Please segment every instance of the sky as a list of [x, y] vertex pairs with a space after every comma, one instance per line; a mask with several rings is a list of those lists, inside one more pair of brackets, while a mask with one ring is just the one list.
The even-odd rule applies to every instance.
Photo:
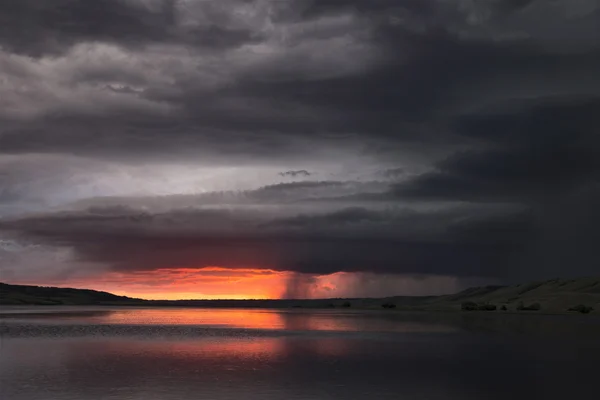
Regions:
[[145, 298], [305, 298], [443, 294], [474, 285], [596, 275], [600, 272], [600, 73], [600, 4], [595, 0], [50, 0], [4, 0], [0, 2], [0, 280], [9, 283], [85, 287]]

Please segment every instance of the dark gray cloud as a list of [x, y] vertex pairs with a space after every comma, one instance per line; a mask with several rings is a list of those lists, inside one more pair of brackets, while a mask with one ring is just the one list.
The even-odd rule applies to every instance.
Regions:
[[[253, 41], [251, 31], [228, 23], [227, 13], [219, 7], [209, 2], [200, 2], [196, 5], [191, 2], [174, 0], [140, 1], [114, 0], [100, 0], [92, 2], [81, 0], [52, 0], [41, 2], [33, 0], [6, 0], [0, 6], [0, 42], [4, 48], [15, 53], [33, 56], [41, 56], [47, 54], [60, 54], [72, 46], [82, 42], [93, 41], [109, 42], [132, 47], [142, 46], [153, 43], [171, 43], [213, 48], [235, 46]], [[206, 18], [205, 24], [185, 24], [185, 10], [191, 6], [199, 7]]]
[[[247, 264], [321, 274], [341, 270], [485, 276], [507, 278], [589, 273], [598, 260], [590, 245], [598, 238], [598, 214], [593, 206], [600, 177], [600, 78], [600, 8], [595, 0], [422, 0], [217, 1], [157, 0], [46, 1], [8, 0], [0, 3], [0, 219], [2, 231], [47, 246], [71, 248], [84, 265], [95, 263], [119, 270], [170, 267], [190, 263], [234, 266]], [[18, 214], [33, 211], [45, 213], [35, 218]]]
[[[455, 209], [443, 212], [421, 213], [408, 210], [386, 210], [378, 212], [359, 208], [349, 208], [329, 213], [315, 212], [299, 216], [275, 217], [267, 209], [209, 210], [179, 210], [156, 215], [126, 207], [96, 208], [6, 221], [0, 225], [4, 231], [12, 231], [47, 244], [73, 247], [79, 260], [104, 264], [120, 272], [184, 267], [199, 267], [215, 265], [236, 268], [259, 265], [265, 268], [313, 274], [325, 274], [340, 271], [369, 271], [383, 273], [423, 273], [427, 274], [496, 277], [507, 272], [502, 270], [505, 261], [522, 251], [523, 241], [512, 236], [510, 229], [488, 229], [499, 226], [497, 211]], [[505, 223], [499, 225], [532, 229], [526, 218], [515, 216], [516, 224]], [[480, 216], [474, 221], [465, 220], [467, 210]]]
[[[25, 42], [19, 47], [36, 46], [51, 48], [42, 38], [66, 44], [59, 59], [40, 56], [44, 63], [33, 66], [28, 59], [10, 57], [0, 62], [0, 70], [16, 88], [7, 87], [8, 103], [5, 119], [20, 114], [27, 120], [3, 124], [0, 146], [4, 152], [76, 152], [125, 157], [149, 154], [158, 157], [165, 150], [186, 157], [225, 152], [229, 156], [274, 156], [270, 149], [276, 147], [279, 154], [301, 153], [316, 147], [343, 147], [352, 142], [376, 152], [391, 151], [413, 142], [426, 143], [430, 150], [471, 144], [448, 133], [455, 130], [452, 113], [476, 112], [473, 107], [504, 107], [526, 97], [543, 103], [556, 96], [597, 96], [600, 90], [596, 72], [600, 67], [600, 44], [591, 31], [577, 31], [583, 20], [597, 22], [598, 14], [592, 3], [567, 19], [563, 7], [572, 7], [562, 1], [555, 4], [498, 1], [483, 5], [469, 1], [319, 2], [289, 2], [285, 7], [273, 2], [226, 1], [220, 7], [213, 2], [127, 1], [106, 0], [99, 2], [67, 1], [30, 5], [25, 2], [4, 2], [10, 22], [1, 38]], [[176, 34], [187, 26], [245, 27], [258, 40], [226, 46], [216, 40], [209, 50], [195, 46]], [[30, 21], [35, 26], [24, 34], [14, 34], [13, 21]], [[582, 43], [583, 39], [596, 40], [575, 53], [572, 43]], [[18, 44], [5, 45], [5, 54], [19, 53]], [[35, 97], [17, 91], [16, 86], [38, 92]], [[213, 36], [199, 33], [190, 36], [208, 40]], [[544, 24], [533, 24], [537, 17], [544, 17]], [[565, 34], [551, 36], [551, 28]], [[147, 46], [130, 49], [129, 43]]]
[[307, 177], [312, 175], [311, 173], [306, 170], [296, 170], [292, 171], [288, 171], [279, 173], [280, 176], [285, 177], [290, 177], [294, 178], [299, 177]]
[[451, 199], [471, 201], [521, 201], [546, 203], [551, 199], [598, 181], [600, 177], [600, 140], [595, 133], [600, 125], [598, 114], [600, 103], [598, 99], [583, 101], [565, 101], [557, 104], [537, 106], [533, 108], [493, 115], [479, 115], [464, 119], [460, 124], [462, 133], [480, 138], [490, 144], [482, 149], [459, 152], [438, 163], [434, 171], [418, 176], [408, 181], [394, 185], [391, 192], [400, 197], [415, 197], [427, 199]]
[[398, 167], [400, 168], [394, 168], [388, 169], [383, 171], [382, 174], [385, 178], [391, 179], [395, 179], [403, 177], [407, 172], [404, 168]]

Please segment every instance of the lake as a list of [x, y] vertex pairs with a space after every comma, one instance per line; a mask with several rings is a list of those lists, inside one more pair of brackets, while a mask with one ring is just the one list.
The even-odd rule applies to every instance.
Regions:
[[76, 400], [99, 399], [145, 400], [238, 399], [242, 400], [307, 399], [549, 399], [586, 398], [596, 395], [600, 370], [600, 318], [593, 316], [508, 315], [477, 313], [426, 313], [391, 311], [313, 310], [182, 309], [160, 308], [14, 308], [4, 307], [0, 314], [0, 400]]

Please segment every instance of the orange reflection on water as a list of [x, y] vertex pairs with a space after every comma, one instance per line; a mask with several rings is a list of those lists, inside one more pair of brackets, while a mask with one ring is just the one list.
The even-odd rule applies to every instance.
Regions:
[[100, 317], [103, 323], [114, 324], [164, 325], [196, 325], [251, 329], [281, 329], [284, 325], [280, 313], [268, 310], [221, 309], [178, 308], [146, 309], [141, 308], [136, 310], [128, 309], [116, 310], [104, 316]]
[[[248, 364], [254, 364], [275, 361], [289, 355], [295, 351], [293, 344], [284, 338], [258, 338], [209, 338], [166, 340], [127, 340], [113, 339], [103, 341], [100, 347], [96, 341], [72, 341], [68, 346], [70, 350], [66, 356], [79, 361], [84, 353], [85, 359], [99, 364], [108, 359], [110, 364], [116, 363], [125, 364], [129, 363], [145, 365], [183, 363], [188, 365], [197, 371], [203, 366], [210, 368], [211, 372], [249, 369]], [[313, 346], [309, 345], [304, 351], [309, 351]], [[20, 350], [27, 353], [27, 349], [23, 346]]]
[[354, 345], [351, 341], [329, 338], [317, 338], [305, 339], [278, 337], [274, 338], [265, 338], [250, 337], [246, 338], [206, 338], [179, 340], [152, 340], [148, 341], [112, 340], [104, 342], [101, 348], [93, 342], [72, 342], [73, 355], [77, 357], [84, 353], [88, 359], [102, 359], [118, 357], [121, 362], [126, 359], [132, 359], [138, 362], [164, 362], [168, 360], [178, 360], [196, 363], [211, 364], [213, 368], [230, 370], [238, 367], [242, 367], [244, 363], [258, 363], [267, 361], [271, 362], [286, 357], [293, 357], [297, 355], [317, 354], [329, 357], [341, 357], [354, 351]]
[[175, 356], [183, 356], [193, 358], [230, 359], [252, 359], [277, 358], [285, 353], [285, 340], [278, 338], [255, 338], [253, 339], [231, 339], [216, 341], [182, 341], [166, 343], [163, 342], [160, 346], [155, 348], [155, 352], [168, 353]]
[[285, 310], [251, 309], [192, 308], [122, 308], [111, 310], [104, 314], [89, 317], [89, 320], [97, 323], [119, 325], [127, 324], [136, 325], [152, 325], [163, 326], [194, 325], [200, 327], [269, 330], [302, 331], [366, 332], [370, 331], [415, 333], [416, 332], [453, 332], [455, 328], [442, 324], [397, 319], [391, 314], [382, 315], [370, 313], [318, 310], [305, 311]]
[[211, 308], [140, 308], [138, 309], [117, 309], [94, 319], [99, 322], [107, 324], [160, 325], [194, 325], [210, 327], [249, 329], [301, 331], [360, 331], [378, 327], [381, 322], [372, 325], [367, 321], [352, 314], [341, 312], [340, 313], [315, 310], [310, 312], [260, 309], [233, 309]]

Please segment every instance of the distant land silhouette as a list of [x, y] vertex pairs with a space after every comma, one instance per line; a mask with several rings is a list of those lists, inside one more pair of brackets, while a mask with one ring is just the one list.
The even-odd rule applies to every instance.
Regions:
[[241, 300], [148, 300], [132, 298], [94, 290], [35, 286], [15, 285], [0, 283], [0, 305], [27, 306], [39, 305], [48, 306], [73, 305], [119, 306], [200, 307], [243, 308], [322, 308], [383, 309], [437, 311], [450, 311], [469, 310], [485, 312], [510, 312], [555, 313], [576, 312], [600, 314], [600, 278], [581, 278], [577, 279], [558, 279], [508, 286], [488, 286], [471, 288], [455, 294], [438, 296], [399, 296], [383, 298], [323, 299]]

